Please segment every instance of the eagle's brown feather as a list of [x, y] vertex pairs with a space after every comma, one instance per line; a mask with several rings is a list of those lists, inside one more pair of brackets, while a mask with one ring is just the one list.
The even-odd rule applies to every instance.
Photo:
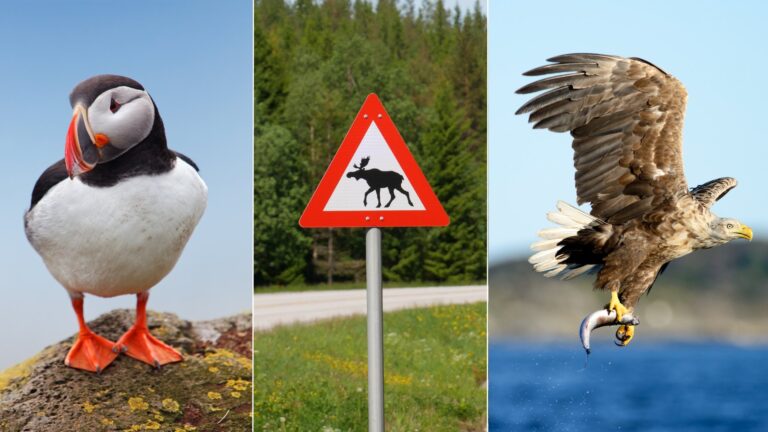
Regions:
[[708, 208], [712, 206], [717, 201], [727, 194], [730, 190], [736, 187], [737, 183], [736, 179], [728, 177], [724, 177], [707, 182], [692, 189], [691, 192], [694, 198], [704, 206]]
[[591, 214], [609, 223], [618, 224], [643, 215], [668, 198], [687, 192], [682, 160], [682, 127], [687, 95], [683, 86], [678, 80], [645, 61], [612, 56], [591, 54], [568, 54], [549, 59], [555, 63], [534, 69], [524, 74], [532, 76], [568, 72], [531, 83], [518, 90], [522, 94], [543, 90], [551, 90], [522, 107], [517, 113], [530, 113], [529, 120], [536, 123], [534, 127], [560, 132], [570, 131], [573, 138], [575, 174], [578, 204], [589, 202], [592, 206]]
[[[728, 239], [712, 237], [711, 224], [715, 217], [708, 208], [737, 184], [733, 178], [721, 178], [704, 184], [689, 191], [683, 170], [682, 151], [682, 131], [687, 92], [677, 79], [645, 60], [597, 54], [567, 54], [548, 59], [553, 63], [527, 71], [526, 76], [549, 76], [518, 89], [521, 94], [546, 91], [522, 106], [516, 114], [528, 113], [534, 128], [544, 128], [557, 132], [570, 132], [573, 140], [576, 191], [578, 204], [590, 202], [591, 217], [564, 203], [557, 203], [560, 213], [550, 214], [550, 220], [562, 226], [539, 233], [548, 241], [535, 244], [538, 253], [530, 259], [537, 271], [547, 272], [546, 276], [569, 278], [587, 271], [599, 270], [595, 288], [619, 290], [622, 303], [632, 309], [643, 293], [650, 289], [662, 268], [669, 262], [694, 250], [726, 243]], [[561, 239], [553, 247], [553, 239]]]

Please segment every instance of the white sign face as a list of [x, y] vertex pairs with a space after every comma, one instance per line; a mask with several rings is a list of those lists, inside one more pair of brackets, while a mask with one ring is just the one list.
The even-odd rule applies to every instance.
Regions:
[[373, 121], [363, 138], [353, 158], [325, 206], [324, 211], [387, 210], [425, 210], [424, 206], [414, 190], [374, 121]]

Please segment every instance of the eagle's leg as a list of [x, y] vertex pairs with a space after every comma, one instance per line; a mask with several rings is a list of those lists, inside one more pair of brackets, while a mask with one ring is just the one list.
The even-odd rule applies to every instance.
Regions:
[[608, 305], [607, 309], [609, 312], [612, 310], [616, 311], [616, 321], [619, 322], [622, 320], [624, 314], [628, 312], [628, 310], [620, 301], [618, 297], [618, 289], [611, 289], [611, 299]]
[[[627, 307], [623, 305], [619, 298], [618, 291], [618, 283], [610, 283], [611, 293], [611, 299], [608, 307], [608, 311], [614, 310], [616, 313], [616, 322], [622, 322], [623, 316], [631, 311]], [[625, 346], [630, 342], [634, 335], [634, 326], [629, 324], [622, 324], [615, 333], [616, 339], [616, 345]]]
[[122, 352], [133, 358], [158, 368], [162, 365], [182, 361], [183, 359], [182, 355], [174, 349], [157, 339], [149, 333], [146, 315], [146, 304], [149, 296], [148, 292], [137, 293], [136, 321], [132, 327], [118, 340], [113, 349], [116, 352]]
[[[608, 311], [615, 310], [616, 312], [616, 321], [620, 323], [624, 315], [630, 311], [622, 304], [618, 297], [618, 290], [612, 289], [610, 302], [608, 306]], [[634, 335], [634, 325], [621, 325], [615, 335], [618, 342], [623, 346], [628, 345]]]

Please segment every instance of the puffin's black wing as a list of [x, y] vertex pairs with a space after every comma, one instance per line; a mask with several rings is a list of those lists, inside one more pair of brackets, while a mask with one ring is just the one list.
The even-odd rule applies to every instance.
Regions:
[[199, 172], [199, 169], [195, 162], [187, 156], [179, 152], [173, 151], [177, 157], [181, 159], [191, 166], [197, 171]]
[[51, 188], [60, 182], [68, 178], [68, 175], [64, 159], [61, 159], [46, 169], [41, 175], [37, 181], [33, 189], [31, 200], [30, 210], [38, 203]]
[[[33, 189], [31, 201], [30, 210], [38, 203], [51, 188], [60, 182], [68, 178], [68, 175], [64, 159], [61, 159], [46, 169], [41, 175], [37, 181]], [[196, 171], [200, 171], [198, 167], [192, 159], [178, 152], [174, 152], [176, 156], [180, 158], [193, 167]]]

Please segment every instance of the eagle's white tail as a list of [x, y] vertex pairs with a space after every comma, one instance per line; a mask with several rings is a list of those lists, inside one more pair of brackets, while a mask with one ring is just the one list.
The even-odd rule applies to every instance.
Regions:
[[531, 249], [536, 252], [528, 260], [537, 272], [543, 273], [545, 277], [558, 277], [564, 280], [570, 279], [592, 270], [597, 265], [591, 264], [584, 265], [563, 263], [568, 258], [568, 254], [558, 256], [558, 251], [562, 248], [559, 244], [563, 239], [577, 235], [577, 231], [602, 222], [598, 219], [562, 201], [557, 202], [557, 212], [551, 212], [547, 213], [547, 219], [560, 226], [541, 230], [537, 233], [542, 240], [532, 244]]

